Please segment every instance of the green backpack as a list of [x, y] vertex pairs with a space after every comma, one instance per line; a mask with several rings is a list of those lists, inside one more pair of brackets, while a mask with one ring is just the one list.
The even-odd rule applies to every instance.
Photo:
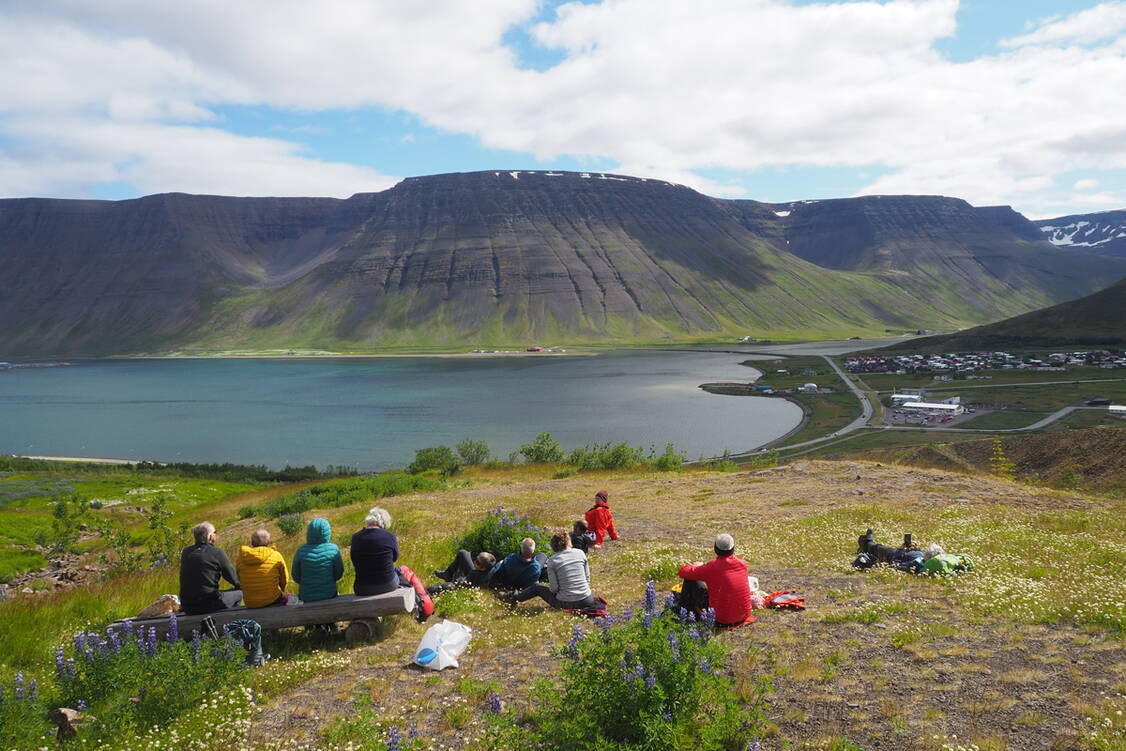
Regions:
[[967, 554], [948, 554], [944, 553], [933, 557], [923, 563], [922, 573], [932, 575], [945, 575], [972, 570], [973, 566], [972, 557]]

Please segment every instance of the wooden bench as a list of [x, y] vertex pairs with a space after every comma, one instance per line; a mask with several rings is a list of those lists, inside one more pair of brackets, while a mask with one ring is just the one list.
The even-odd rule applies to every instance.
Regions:
[[[345, 637], [350, 641], [366, 639], [372, 632], [371, 621], [381, 616], [409, 613], [415, 608], [416, 594], [413, 588], [403, 587], [388, 593], [371, 596], [341, 595], [331, 599], [284, 606], [272, 606], [261, 608], [233, 607], [202, 615], [176, 614], [180, 638], [189, 638], [193, 630], [198, 629], [205, 618], [211, 617], [219, 630], [232, 621], [245, 618], [258, 622], [264, 630], [351, 621]], [[109, 626], [120, 632], [128, 621], [136, 632], [155, 627], [158, 638], [163, 639], [168, 629], [170, 620], [168, 616], [147, 619], [129, 618], [114, 622]]]

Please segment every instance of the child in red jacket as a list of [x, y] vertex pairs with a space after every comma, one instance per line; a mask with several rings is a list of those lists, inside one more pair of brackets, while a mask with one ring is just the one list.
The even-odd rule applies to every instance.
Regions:
[[585, 513], [585, 517], [589, 531], [595, 534], [595, 548], [601, 548], [606, 532], [612, 541], [620, 539], [615, 527], [612, 512], [608, 505], [608, 495], [606, 491], [599, 491], [595, 497], [595, 505]]

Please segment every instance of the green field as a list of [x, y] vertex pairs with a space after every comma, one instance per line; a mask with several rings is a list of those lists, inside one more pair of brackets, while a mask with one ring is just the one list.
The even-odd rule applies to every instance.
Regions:
[[1029, 410], [1002, 410], [978, 416], [959, 424], [958, 428], [984, 430], [1007, 430], [1026, 427], [1053, 413], [1051, 411]]
[[838, 391], [830, 394], [792, 394], [791, 398], [804, 404], [810, 411], [809, 418], [798, 431], [774, 448], [778, 448], [827, 435], [847, 425], [861, 414], [861, 408], [855, 395], [850, 391]]

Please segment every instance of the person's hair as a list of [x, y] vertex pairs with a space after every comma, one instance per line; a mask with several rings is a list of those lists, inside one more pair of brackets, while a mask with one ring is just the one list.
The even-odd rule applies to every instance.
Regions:
[[378, 526], [388, 530], [391, 525], [392, 521], [390, 514], [384, 509], [380, 507], [372, 507], [368, 513], [364, 520], [364, 526], [369, 527]]
[[720, 556], [725, 556], [733, 554], [735, 546], [734, 538], [730, 534], [724, 533], [716, 535], [714, 546], [716, 554]]
[[560, 552], [572, 546], [570, 535], [565, 532], [557, 532], [552, 535], [550, 543], [551, 547], [554, 552]]
[[936, 543], [931, 543], [926, 546], [924, 553], [924, 560], [928, 560], [936, 556], [944, 554], [944, 551], [942, 547]]
[[254, 547], [264, 546], [268, 546], [271, 540], [271, 536], [268, 530], [264, 529], [258, 529], [251, 534], [250, 539], [250, 545]]
[[583, 519], [579, 519], [574, 522], [574, 530], [580, 533], [588, 531], [589, 528], [587, 522]]
[[476, 564], [479, 569], [490, 569], [495, 565], [496, 559], [492, 553], [486, 552], [479, 552], [475, 559]]
[[535, 540], [531, 538], [525, 538], [521, 541], [520, 550], [521, 555], [525, 558], [530, 558], [534, 555], [536, 547]]
[[194, 539], [197, 544], [203, 544], [208, 542], [210, 536], [215, 530], [214, 525], [206, 521], [193, 526], [192, 533]]

